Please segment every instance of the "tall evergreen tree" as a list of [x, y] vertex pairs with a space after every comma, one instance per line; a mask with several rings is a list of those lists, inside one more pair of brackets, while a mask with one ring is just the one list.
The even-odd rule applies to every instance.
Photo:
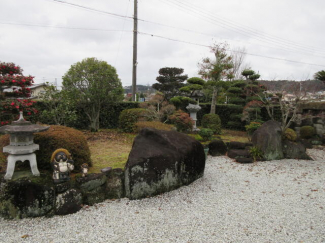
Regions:
[[173, 67], [164, 67], [159, 70], [159, 76], [155, 79], [159, 82], [152, 85], [153, 88], [163, 93], [166, 100], [170, 100], [173, 97], [181, 94], [181, 92], [182, 91], [178, 90], [184, 86], [183, 82], [189, 77], [185, 74], [183, 74], [184, 70], [185, 69]]

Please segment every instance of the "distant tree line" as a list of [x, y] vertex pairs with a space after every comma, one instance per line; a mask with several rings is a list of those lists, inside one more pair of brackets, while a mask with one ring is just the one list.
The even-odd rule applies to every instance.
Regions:
[[268, 91], [282, 91], [284, 90], [289, 93], [294, 93], [301, 85], [301, 89], [307, 92], [314, 92], [325, 91], [325, 83], [319, 80], [312, 80], [304, 81], [296, 82], [298, 81], [279, 80], [275, 81], [259, 80], [259, 83], [265, 86], [266, 86]]

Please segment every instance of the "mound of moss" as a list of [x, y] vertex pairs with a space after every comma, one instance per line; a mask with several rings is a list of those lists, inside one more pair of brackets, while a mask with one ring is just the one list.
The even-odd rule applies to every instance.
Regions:
[[295, 131], [293, 129], [287, 128], [284, 133], [284, 136], [287, 140], [292, 141], [296, 141], [297, 139], [297, 135]]

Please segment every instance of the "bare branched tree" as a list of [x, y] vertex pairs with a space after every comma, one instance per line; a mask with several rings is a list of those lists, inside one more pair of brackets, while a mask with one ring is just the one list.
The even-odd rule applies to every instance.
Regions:
[[[263, 103], [266, 109], [269, 116], [272, 120], [275, 120], [274, 107], [279, 106], [281, 113], [281, 118], [280, 120], [283, 133], [293, 122], [297, 121], [299, 108], [305, 102], [306, 92], [305, 90], [301, 88], [301, 84], [302, 83], [298, 82], [288, 84], [292, 87], [284, 87], [279, 93], [271, 94], [267, 92], [267, 91], [263, 93], [263, 97], [261, 94], [256, 94], [260, 99]], [[289, 89], [294, 91], [289, 95], [285, 90]]]
[[247, 51], [245, 47], [237, 47], [232, 50], [232, 55], [231, 53], [233, 65], [233, 71], [234, 79], [240, 79], [242, 75], [241, 74], [242, 70], [245, 70], [244, 63], [246, 56], [246, 51]]

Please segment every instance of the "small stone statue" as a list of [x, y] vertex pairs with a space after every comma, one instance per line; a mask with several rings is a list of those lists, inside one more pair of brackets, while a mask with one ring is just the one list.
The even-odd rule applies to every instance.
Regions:
[[51, 163], [53, 170], [53, 177], [54, 183], [60, 183], [65, 182], [70, 180], [70, 173], [74, 168], [72, 157], [68, 150], [64, 149], [56, 149], [52, 155], [51, 159]]
[[87, 177], [89, 167], [87, 163], [83, 163], [81, 166], [81, 169], [82, 177]]

